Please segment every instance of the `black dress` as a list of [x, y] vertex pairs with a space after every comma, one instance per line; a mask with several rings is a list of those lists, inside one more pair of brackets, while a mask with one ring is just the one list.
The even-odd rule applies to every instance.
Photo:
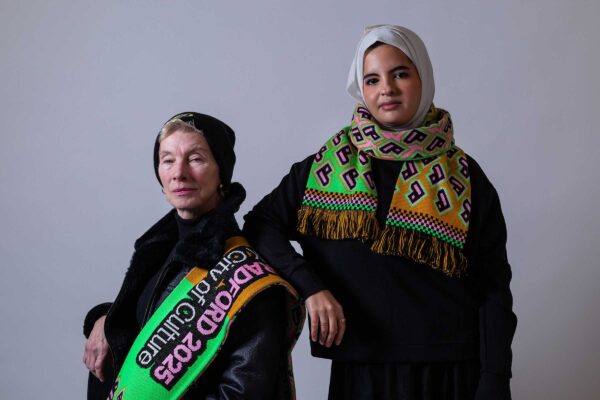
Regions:
[[465, 400], [474, 398], [480, 380], [480, 367], [477, 359], [459, 362], [423, 363], [358, 363], [332, 362], [329, 396], [330, 399], [398, 399], [447, 400]]

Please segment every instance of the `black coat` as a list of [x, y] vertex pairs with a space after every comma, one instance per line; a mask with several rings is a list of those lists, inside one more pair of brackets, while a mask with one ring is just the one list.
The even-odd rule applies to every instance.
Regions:
[[[136, 241], [134, 253], [120, 291], [113, 303], [103, 303], [90, 310], [85, 318], [84, 335], [88, 337], [96, 320], [103, 315], [107, 315], [105, 323], [105, 334], [111, 350], [111, 360], [106, 362], [105, 379], [103, 384], [90, 373], [88, 385], [88, 399], [106, 399], [111, 385], [140, 329], [136, 315], [138, 300], [147, 283], [160, 269], [169, 255], [185, 264], [193, 266], [212, 266], [222, 257], [225, 239], [240, 232], [233, 215], [246, 195], [241, 186], [233, 183], [230, 193], [219, 207], [206, 215], [195, 229], [179, 241], [174, 209], [160, 220]], [[217, 357], [206, 372], [187, 393], [185, 399], [272, 398], [280, 360], [284, 351], [286, 311], [283, 291], [271, 289], [261, 294], [248, 305], [237, 319], [227, 340]]]

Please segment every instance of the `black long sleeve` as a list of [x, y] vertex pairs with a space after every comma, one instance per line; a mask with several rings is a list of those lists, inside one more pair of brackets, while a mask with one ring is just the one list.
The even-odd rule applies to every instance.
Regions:
[[468, 233], [472, 255], [473, 274], [477, 282], [481, 298], [479, 309], [480, 356], [482, 375], [476, 399], [480, 400], [495, 399], [510, 399], [509, 379], [512, 375], [511, 371], [512, 357], [511, 344], [518, 320], [512, 310], [513, 301], [510, 286], [512, 275], [506, 251], [507, 232], [498, 194], [475, 160], [469, 157], [469, 162], [473, 185], [474, 228]]
[[95, 306], [87, 313], [84, 320], [83, 333], [86, 338], [88, 338], [93, 328], [96, 321], [101, 317], [107, 314], [112, 304], [110, 301], [106, 303], [102, 303]]
[[512, 275], [506, 251], [507, 232], [498, 194], [477, 163], [470, 158], [469, 163], [472, 176], [473, 188], [473, 228], [469, 233], [468, 239], [470, 248], [472, 269], [472, 273], [477, 283], [481, 298], [479, 310], [480, 332], [480, 348], [482, 367], [482, 371], [492, 373], [511, 376], [511, 367], [512, 359], [511, 344], [516, 326], [516, 317], [512, 310], [513, 299], [510, 289], [510, 283]]
[[289, 241], [299, 239], [296, 231], [297, 221], [297, 213], [301, 204], [304, 189], [312, 161], [313, 155], [303, 161], [293, 165], [289, 174], [284, 177], [281, 182], [270, 194], [266, 196], [245, 216], [244, 235], [266, 260], [277, 268], [281, 275], [293, 284], [304, 298], [326, 288], [325, 284], [305, 257], [297, 253]]

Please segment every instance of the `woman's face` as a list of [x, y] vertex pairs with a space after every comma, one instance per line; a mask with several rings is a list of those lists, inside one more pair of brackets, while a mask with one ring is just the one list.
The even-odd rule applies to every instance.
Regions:
[[159, 162], [158, 171], [167, 201], [176, 209], [181, 218], [188, 219], [197, 217], [213, 209], [219, 204], [221, 197], [218, 189], [220, 184], [219, 167], [205, 138], [196, 132], [186, 132], [178, 130], [162, 140], [159, 149]]
[[363, 93], [367, 108], [378, 122], [388, 126], [401, 126], [407, 123], [417, 112], [421, 97], [421, 80], [413, 63], [402, 51], [392, 45], [382, 44], [368, 51], [365, 55], [363, 69]]

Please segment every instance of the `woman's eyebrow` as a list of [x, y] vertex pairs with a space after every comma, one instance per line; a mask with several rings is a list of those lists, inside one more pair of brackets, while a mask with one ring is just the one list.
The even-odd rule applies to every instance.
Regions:
[[399, 65], [395, 67], [388, 71], [388, 73], [391, 73], [404, 70], [408, 70], [411, 69], [407, 66], [403, 65]]
[[[399, 65], [389, 70], [388, 73], [391, 73], [399, 71], [407, 70], [411, 69], [407, 66], [405, 65]], [[380, 76], [376, 73], [369, 73], [365, 75], [364, 74], [363, 80], [369, 78], [373, 77], [377, 77]]]
[[205, 146], [201, 145], [195, 145], [189, 149], [189, 153], [200, 152], [206, 152], [207, 150], [207, 148]]

